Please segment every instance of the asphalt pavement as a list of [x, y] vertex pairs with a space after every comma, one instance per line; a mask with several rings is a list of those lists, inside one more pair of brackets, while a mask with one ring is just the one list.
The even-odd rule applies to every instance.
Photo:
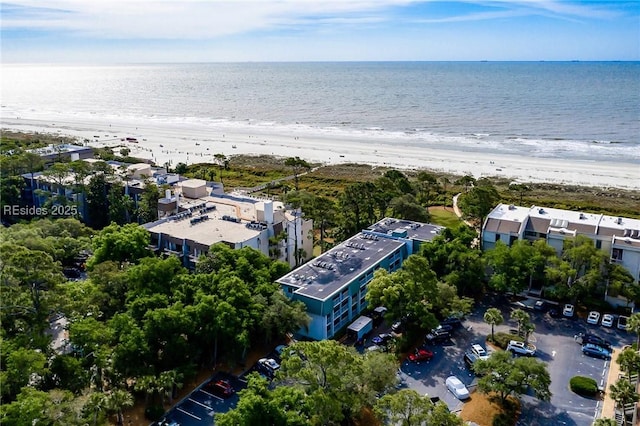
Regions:
[[[537, 347], [537, 358], [547, 363], [552, 382], [550, 388], [552, 395], [550, 402], [542, 402], [531, 396], [522, 396], [522, 413], [517, 425], [525, 426], [548, 425], [591, 426], [603, 407], [600, 399], [580, 397], [569, 390], [569, 379], [576, 375], [593, 377], [602, 388], [608, 387], [607, 376], [611, 361], [589, 357], [582, 354], [580, 345], [574, 339], [575, 334], [587, 331], [609, 340], [615, 348], [634, 342], [634, 336], [622, 330], [587, 324], [582, 318], [551, 318], [548, 314], [531, 310], [530, 315], [536, 328], [530, 339]], [[406, 387], [413, 389], [422, 395], [437, 396], [448, 405], [451, 411], [460, 411], [464, 403], [456, 399], [447, 389], [444, 383], [448, 376], [455, 375], [473, 392], [477, 379], [464, 363], [463, 354], [474, 343], [480, 343], [485, 346], [485, 338], [491, 333], [491, 327], [483, 321], [484, 312], [490, 307], [498, 307], [503, 313], [506, 323], [495, 327], [495, 331], [507, 332], [517, 326], [510, 318], [510, 313], [514, 306], [505, 299], [496, 297], [478, 305], [463, 323], [463, 328], [456, 331], [451, 340], [443, 345], [432, 345], [428, 347], [435, 355], [432, 361], [418, 363], [404, 362], [401, 367], [402, 374]]]

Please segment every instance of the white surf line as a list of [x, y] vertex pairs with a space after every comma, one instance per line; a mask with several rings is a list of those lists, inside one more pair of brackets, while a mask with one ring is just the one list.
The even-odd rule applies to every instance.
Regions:
[[199, 417], [179, 407], [177, 407], [177, 410], [183, 413], [188, 415], [193, 418], [197, 419], [199, 421], [203, 420]]

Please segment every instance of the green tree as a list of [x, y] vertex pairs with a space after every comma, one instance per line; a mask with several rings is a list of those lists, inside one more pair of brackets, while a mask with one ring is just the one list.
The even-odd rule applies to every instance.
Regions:
[[592, 426], [618, 426], [618, 422], [614, 419], [608, 418], [598, 418], [600, 419], [596, 419]]
[[636, 349], [640, 349], [640, 313], [633, 313], [629, 318], [627, 324], [627, 330], [632, 332], [636, 334], [637, 335], [636, 348]]
[[106, 175], [98, 173], [93, 175], [90, 179], [86, 194], [88, 223], [95, 229], [101, 229], [109, 224], [109, 200], [107, 196], [108, 192], [108, 188], [105, 176]]
[[87, 265], [90, 270], [96, 265], [105, 261], [110, 260], [118, 262], [122, 265], [125, 263], [133, 263], [144, 257], [149, 257], [151, 253], [148, 248], [150, 241], [150, 235], [147, 230], [135, 224], [129, 224], [122, 226], [111, 224], [98, 233], [93, 240], [93, 244], [94, 254], [89, 260]]
[[433, 408], [433, 404], [428, 397], [419, 395], [415, 390], [403, 389], [396, 393], [385, 395], [377, 401], [374, 407], [374, 411], [377, 417], [381, 420], [383, 424], [389, 424], [405, 426], [418, 426], [426, 423]]
[[311, 165], [304, 160], [298, 157], [289, 157], [284, 161], [285, 166], [292, 168], [294, 174], [295, 190], [298, 191], [299, 189], [299, 181], [298, 183], [299, 174], [304, 170], [308, 171], [311, 170]]
[[125, 390], [121, 389], [116, 389], [107, 394], [107, 406], [109, 411], [116, 414], [117, 422], [118, 426], [122, 426], [124, 422], [123, 410], [133, 406], [134, 400], [130, 393]]
[[392, 210], [392, 215], [397, 218], [421, 222], [430, 222], [430, 215], [427, 209], [419, 204], [413, 195], [409, 194], [406, 194], [395, 198], [389, 203]]
[[621, 369], [627, 374], [627, 377], [631, 377], [633, 373], [634, 374], [640, 373], [640, 353], [629, 346], [621, 351], [616, 359], [616, 363], [620, 365]]
[[486, 360], [477, 360], [474, 364], [473, 368], [476, 374], [483, 376], [478, 380], [478, 390], [483, 393], [496, 393], [500, 403], [504, 405], [510, 395], [518, 396], [532, 390], [536, 397], [547, 402], [551, 396], [549, 389], [551, 381], [546, 364], [533, 358], [523, 357], [512, 358], [511, 354], [505, 351], [496, 351]]
[[[361, 408], [368, 403], [371, 392], [380, 392], [393, 385], [398, 364], [392, 363], [385, 363], [391, 371], [385, 377], [393, 376], [392, 382], [386, 383], [382, 382], [366, 383], [363, 379], [363, 356], [358, 354], [352, 347], [347, 347], [335, 341], [327, 340], [316, 342], [299, 342], [290, 346], [294, 354], [304, 354], [304, 357], [293, 355], [284, 358], [277, 379], [294, 385], [303, 389], [307, 396], [307, 401], [314, 424], [324, 424], [340, 422], [360, 412]], [[385, 356], [391, 358], [391, 354]]]
[[630, 383], [627, 379], [621, 378], [609, 386], [611, 398], [615, 401], [617, 406], [623, 413], [623, 419], [625, 426], [628, 422], [627, 417], [627, 406], [636, 403], [640, 400], [640, 396], [636, 391], [635, 386]]
[[124, 225], [131, 222], [131, 218], [134, 211], [134, 200], [126, 194], [124, 188], [118, 184], [113, 184], [109, 190], [107, 197], [108, 205], [108, 217], [110, 222], [114, 222], [119, 225]]
[[42, 382], [47, 371], [47, 360], [45, 355], [40, 351], [22, 347], [14, 350], [8, 354], [3, 354], [6, 358], [4, 369], [0, 374], [2, 385], [2, 395], [10, 400], [15, 398], [22, 388], [30, 384], [34, 386]]
[[534, 331], [535, 325], [531, 321], [531, 317], [528, 313], [521, 309], [513, 309], [511, 312], [511, 319], [516, 321], [518, 325], [518, 334], [524, 337], [525, 343], [528, 343], [529, 334]]
[[493, 308], [488, 308], [483, 317], [484, 321], [491, 326], [491, 341], [495, 341], [494, 338], [494, 327], [503, 323], [504, 321], [503, 315], [499, 309], [492, 307]]
[[466, 219], [474, 220], [478, 225], [481, 232], [485, 217], [490, 213], [500, 199], [500, 197], [494, 186], [487, 179], [480, 179], [473, 188], [459, 197], [458, 201], [458, 205]]
[[262, 425], [285, 426], [304, 426], [315, 423], [310, 415], [307, 396], [302, 389], [288, 386], [280, 386], [270, 391], [268, 381], [254, 372], [249, 376], [247, 387], [238, 393], [240, 397], [237, 406], [233, 409], [225, 413], [215, 414], [215, 424], [221, 426], [247, 426]]
[[89, 394], [89, 395], [83, 407], [83, 412], [84, 410], [86, 416], [89, 416], [92, 420], [91, 425], [96, 426], [101, 419], [103, 415], [107, 410], [107, 395], [101, 392], [93, 392]]
[[158, 218], [158, 201], [161, 196], [159, 187], [149, 179], [146, 179], [144, 185], [144, 189], [140, 200], [138, 204], [137, 214], [139, 223], [146, 223], [156, 221]]

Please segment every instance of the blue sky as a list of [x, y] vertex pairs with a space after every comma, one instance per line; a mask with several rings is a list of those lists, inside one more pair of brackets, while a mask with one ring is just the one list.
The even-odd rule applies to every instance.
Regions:
[[485, 60], [640, 60], [640, 0], [478, 0], [456, 1], [424, 0], [245, 0], [15, 0], [1, 3], [1, 50], [3, 63], [100, 63], [272, 61]]

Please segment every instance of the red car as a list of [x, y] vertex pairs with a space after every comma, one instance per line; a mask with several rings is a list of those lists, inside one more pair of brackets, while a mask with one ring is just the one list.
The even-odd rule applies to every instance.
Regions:
[[422, 349], [416, 349], [415, 352], [409, 355], [408, 359], [413, 362], [426, 361], [431, 360], [434, 356], [433, 352], [426, 349], [420, 348]]
[[204, 390], [209, 392], [217, 396], [225, 398], [231, 397], [235, 392], [235, 390], [230, 384], [227, 380], [219, 380], [211, 381], [204, 386]]

